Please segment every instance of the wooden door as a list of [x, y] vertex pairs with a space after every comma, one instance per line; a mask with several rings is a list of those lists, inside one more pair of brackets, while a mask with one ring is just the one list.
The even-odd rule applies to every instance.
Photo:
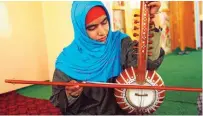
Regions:
[[186, 47], [193, 48], [195, 48], [196, 45], [195, 40], [195, 32], [194, 7], [194, 2], [192, 1], [178, 1], [180, 2], [175, 1], [171, 1], [169, 2], [170, 18], [170, 26], [171, 44], [171, 49], [173, 50], [177, 48], [178, 47], [180, 47], [181, 50], [184, 51]]

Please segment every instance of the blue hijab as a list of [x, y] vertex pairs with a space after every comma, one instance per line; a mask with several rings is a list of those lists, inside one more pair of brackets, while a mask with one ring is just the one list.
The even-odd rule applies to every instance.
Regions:
[[85, 19], [87, 14], [90, 9], [96, 6], [100, 6], [103, 7], [106, 12], [107, 18], [110, 24], [110, 18], [106, 8], [105, 7], [102, 2], [96, 1], [76, 1], [72, 3], [71, 16], [72, 22], [74, 29], [74, 40], [69, 46], [65, 47], [58, 57], [55, 65], [57, 69], [58, 69], [66, 74], [72, 78], [76, 80], [82, 81], [105, 82], [110, 78], [119, 75], [121, 71], [121, 63], [120, 59], [121, 49], [121, 40], [126, 37], [127, 37], [127, 35], [120, 32], [121, 31], [112, 32], [110, 26], [106, 42], [104, 43], [94, 40], [90, 38], [89, 37], [86, 31], [85, 24]]

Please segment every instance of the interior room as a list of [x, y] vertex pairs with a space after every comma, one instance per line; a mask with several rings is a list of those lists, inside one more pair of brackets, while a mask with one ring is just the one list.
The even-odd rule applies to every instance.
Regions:
[[[10, 1], [5, 2], [0, 2], [0, 65], [0, 115], [9, 115], [13, 114], [17, 115], [28, 114], [37, 114], [41, 115], [45, 114], [50, 115], [58, 115], [62, 114], [60, 110], [52, 105], [49, 100], [52, 94], [52, 85], [24, 84], [6, 83], [5, 79], [39, 81], [48, 82], [52, 82], [55, 69], [55, 63], [58, 56], [63, 50], [64, 48], [72, 43], [75, 35], [71, 18], [71, 13], [72, 1], [24, 1], [20, 2]], [[154, 22], [155, 27], [160, 30], [160, 46], [165, 52], [164, 59], [160, 67], [156, 70], [164, 82], [164, 86], [194, 88], [202, 88], [202, 26], [203, 14], [202, 9], [203, 1], [161, 1], [161, 6], [157, 14], [155, 15]], [[112, 31], [120, 31], [129, 35], [131, 39], [139, 41], [140, 36], [134, 36], [137, 31], [133, 30], [135, 26], [139, 27], [140, 23], [135, 23], [135, 20], [140, 20], [133, 17], [136, 15], [140, 15], [140, 1], [133, 1], [102, 1], [109, 13], [110, 17], [110, 24]], [[164, 101], [160, 106], [152, 115], [197, 115], [199, 111], [197, 101], [200, 92], [180, 91], [166, 91]]]

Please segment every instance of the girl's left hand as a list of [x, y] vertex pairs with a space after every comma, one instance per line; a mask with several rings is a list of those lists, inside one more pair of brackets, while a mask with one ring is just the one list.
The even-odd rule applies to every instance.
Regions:
[[161, 6], [161, 5], [160, 1], [149, 1], [145, 2], [149, 5], [147, 6], [150, 7], [150, 25], [149, 29], [150, 27], [149, 31], [150, 29], [149, 36], [149, 40], [148, 45], [149, 43], [148, 51], [149, 49], [148, 54], [148, 56], [152, 56], [153, 55], [151, 49], [153, 49], [152, 42], [153, 44], [153, 40], [151, 38], [154, 36], [153, 33], [150, 33], [152, 29], [153, 30], [155, 28], [155, 24], [153, 19], [155, 18], [155, 14], [158, 13], [159, 9]]
[[156, 14], [159, 10], [159, 9], [161, 6], [161, 2], [159, 1], [148, 1], [146, 2], [148, 5], [149, 8], [150, 6], [150, 14]]

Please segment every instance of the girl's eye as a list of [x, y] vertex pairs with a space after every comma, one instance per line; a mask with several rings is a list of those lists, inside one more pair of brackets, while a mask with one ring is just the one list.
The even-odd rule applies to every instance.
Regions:
[[90, 26], [86, 28], [87, 30], [92, 31], [97, 27], [95, 26]]
[[108, 21], [106, 17], [101, 23], [103, 25], [107, 24]]

